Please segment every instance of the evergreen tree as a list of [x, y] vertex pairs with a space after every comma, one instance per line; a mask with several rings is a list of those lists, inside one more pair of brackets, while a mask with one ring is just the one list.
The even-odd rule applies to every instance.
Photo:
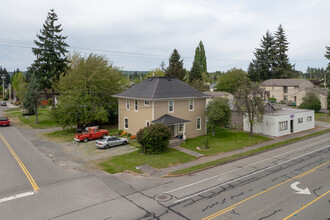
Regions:
[[274, 44], [274, 38], [271, 33], [267, 31], [265, 36], [263, 36], [261, 41], [260, 48], [257, 48], [255, 52], [254, 53], [255, 57], [252, 61], [249, 66], [248, 73], [249, 78], [253, 81], [261, 81], [273, 78], [274, 77], [273, 73], [274, 59], [275, 53]]
[[165, 72], [165, 76], [168, 77], [175, 77], [180, 80], [183, 81], [185, 80], [186, 76], [186, 72], [184, 68], [183, 67], [183, 60], [179, 60], [182, 58], [176, 49], [174, 49], [169, 60], [169, 65]]
[[60, 75], [65, 72], [68, 67], [67, 51], [68, 44], [65, 43], [67, 36], [63, 36], [60, 34], [62, 31], [61, 24], [57, 25], [54, 23], [58, 21], [57, 14], [51, 9], [43, 25], [43, 29], [40, 30], [40, 34], [37, 35], [38, 40], [35, 40], [36, 47], [31, 49], [36, 57], [35, 62], [27, 69], [31, 73], [35, 73], [39, 80], [41, 85], [41, 89], [52, 89], [53, 102], [53, 109], [55, 105], [53, 85], [58, 81]]
[[204, 46], [202, 42], [203, 41], [200, 41], [198, 46], [197, 46], [195, 51], [194, 62], [195, 62], [199, 63], [200, 69], [201, 67], [201, 72], [206, 72], [207, 74], [207, 64], [206, 59]]
[[192, 83], [198, 80], [202, 80], [202, 75], [201, 68], [199, 64], [199, 63], [194, 61], [191, 69], [189, 73], [189, 83]]
[[329, 61], [327, 68], [327, 69], [330, 73], [330, 47], [327, 47], [326, 45], [326, 52], [325, 56]]
[[293, 66], [290, 64], [289, 59], [286, 53], [288, 50], [288, 43], [282, 25], [279, 25], [278, 30], [274, 33], [275, 39], [275, 57], [274, 74], [274, 78], [281, 78], [279, 79], [288, 78], [292, 78], [294, 71]]
[[36, 124], [38, 124], [38, 105], [40, 101], [41, 97], [41, 87], [35, 74], [33, 74], [31, 78], [30, 83], [27, 87], [24, 98], [23, 103], [23, 108], [27, 110], [26, 114], [35, 114], [36, 118]]

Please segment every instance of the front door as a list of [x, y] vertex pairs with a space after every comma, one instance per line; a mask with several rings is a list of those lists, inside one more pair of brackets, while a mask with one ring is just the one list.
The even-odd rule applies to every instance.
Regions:
[[173, 137], [174, 135], [175, 137], [175, 129], [174, 125], [170, 125], [169, 127], [171, 131]]
[[293, 128], [294, 124], [293, 122], [295, 121], [293, 120], [290, 121], [290, 125], [291, 133], [295, 132], [294, 131], [294, 126]]

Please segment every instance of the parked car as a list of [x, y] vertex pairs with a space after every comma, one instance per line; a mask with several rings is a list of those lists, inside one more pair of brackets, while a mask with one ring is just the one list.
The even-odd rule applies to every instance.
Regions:
[[2, 101], [0, 105], [3, 106], [7, 106], [7, 103], [4, 101]]
[[100, 129], [97, 127], [89, 127], [87, 131], [83, 131], [82, 133], [76, 133], [74, 137], [74, 140], [79, 142], [80, 141], [88, 142], [90, 140], [99, 138], [104, 137], [109, 135], [109, 133], [108, 131], [104, 129]]
[[0, 125], [3, 126], [9, 126], [10, 125], [10, 121], [9, 121], [8, 117], [4, 116], [1, 116], [0, 119]]
[[111, 136], [107, 136], [102, 139], [96, 142], [95, 144], [98, 148], [102, 148], [106, 149], [111, 147], [114, 146], [120, 145], [124, 145], [128, 144], [128, 140], [126, 138], [122, 138]]

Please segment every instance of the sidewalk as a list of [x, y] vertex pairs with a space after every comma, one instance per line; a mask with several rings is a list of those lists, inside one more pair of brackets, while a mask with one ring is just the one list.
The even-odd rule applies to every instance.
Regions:
[[[203, 157], [197, 159], [193, 161], [188, 162], [161, 169], [156, 169], [152, 167], [148, 166], [148, 168], [145, 173], [146, 175], [151, 176], [159, 177], [164, 176], [172, 172], [190, 167], [201, 164], [216, 160], [234, 155], [265, 146], [273, 144], [292, 139], [301, 137], [321, 131], [325, 130], [330, 128], [330, 123], [316, 121], [315, 124], [315, 128], [310, 130], [292, 134], [280, 137], [276, 137], [272, 140], [259, 144], [232, 151], [211, 156]], [[142, 166], [140, 170], [144, 171]]]

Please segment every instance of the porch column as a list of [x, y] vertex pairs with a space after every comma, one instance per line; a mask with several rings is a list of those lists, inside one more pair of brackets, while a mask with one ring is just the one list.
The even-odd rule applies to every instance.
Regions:
[[183, 130], [183, 140], [186, 140], [186, 134], [185, 136], [186, 128], [186, 123], [184, 123]]

